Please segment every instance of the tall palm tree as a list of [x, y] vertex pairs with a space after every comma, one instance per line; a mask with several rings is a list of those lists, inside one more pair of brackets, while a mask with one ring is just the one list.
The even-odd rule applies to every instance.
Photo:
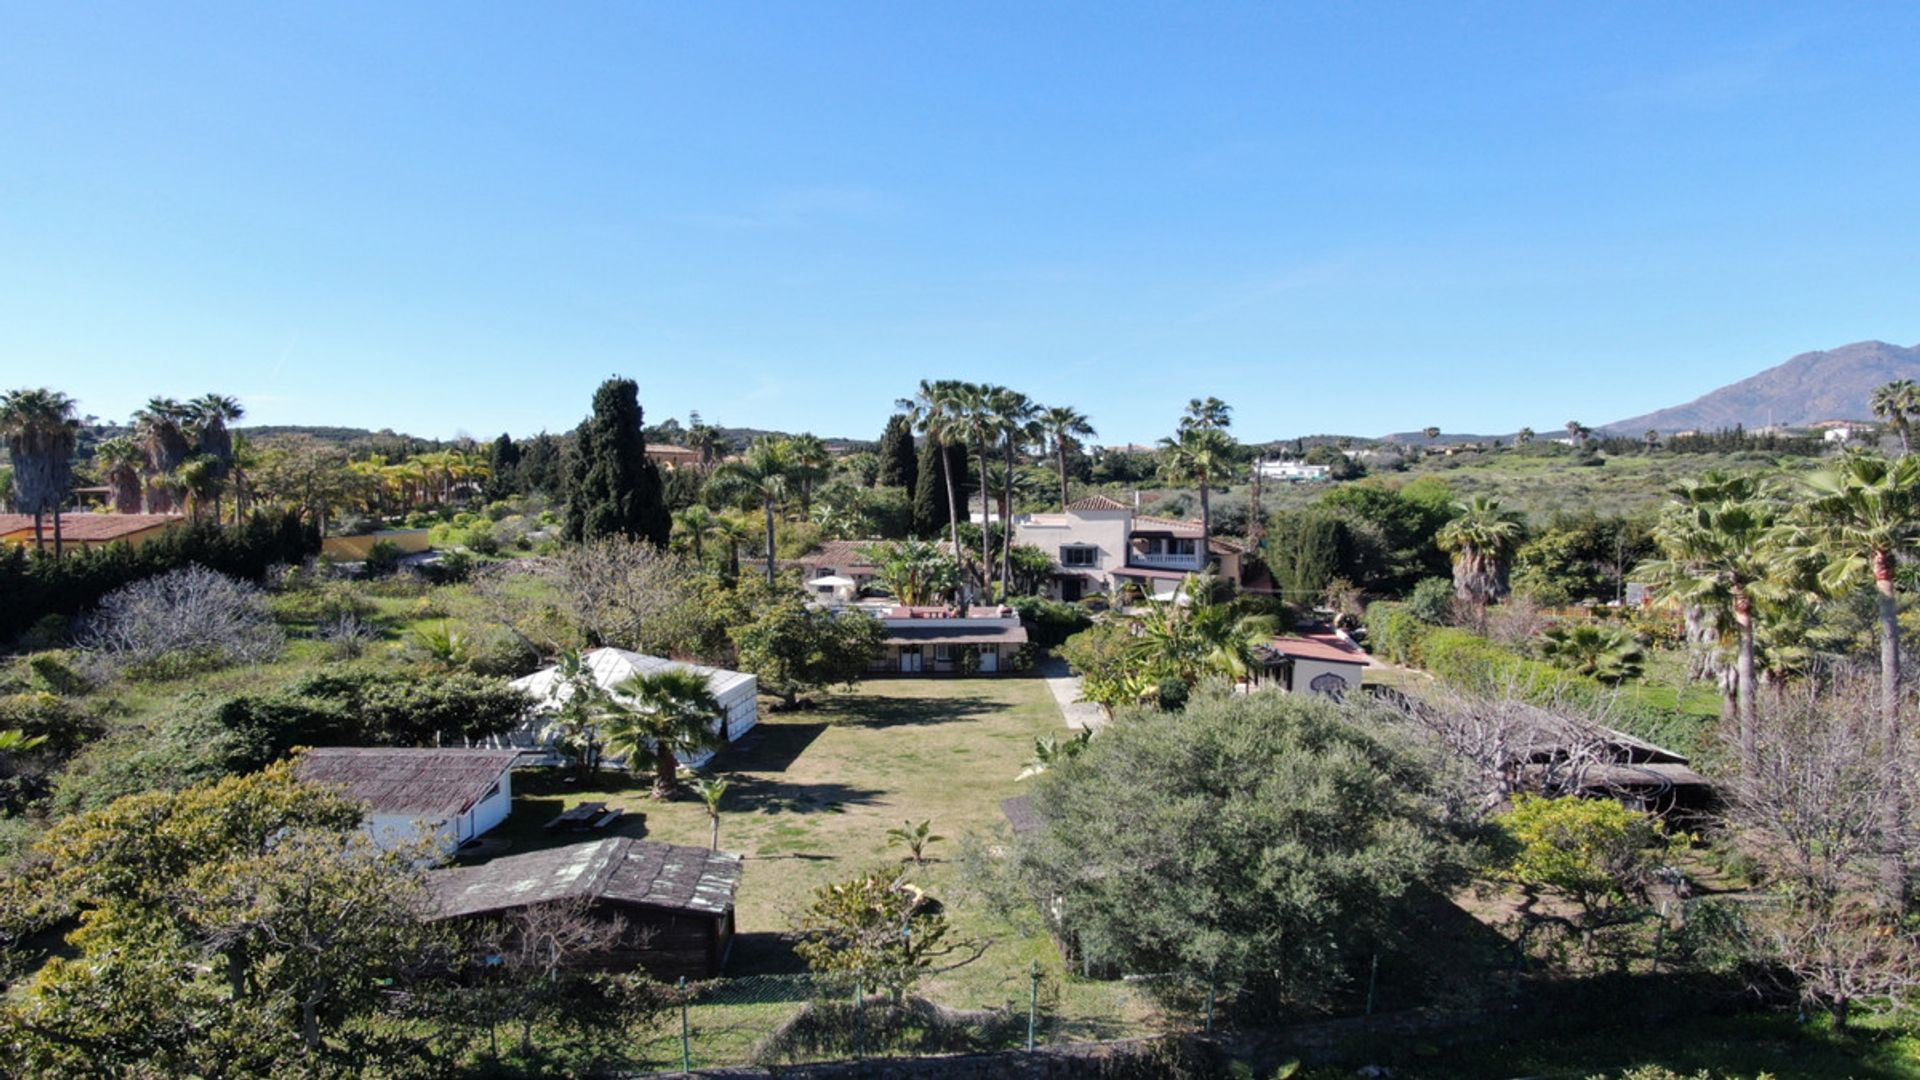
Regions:
[[1782, 536], [1777, 508], [1750, 479], [1722, 478], [1692, 495], [1700, 501], [1679, 501], [1669, 506], [1652, 533], [1664, 557], [1642, 566], [1639, 575], [1664, 589], [1672, 602], [1713, 612], [1731, 625], [1738, 636], [1734, 700], [1742, 765], [1751, 765], [1758, 747], [1755, 713], [1755, 603], [1780, 595]]
[[1014, 530], [1012, 517], [1016, 498], [1016, 469], [1021, 448], [1040, 437], [1039, 406], [1024, 394], [1002, 387], [994, 394], [990, 403], [1003, 442], [1005, 467], [1001, 511], [1002, 532], [1001, 577], [1003, 596], [1011, 587], [1011, 553]]
[[142, 508], [142, 470], [146, 460], [146, 455], [133, 439], [123, 436], [102, 441], [95, 448], [95, 460], [111, 493], [111, 501], [115, 512], [123, 514], [139, 514]]
[[730, 447], [726, 438], [717, 427], [701, 423], [690, 426], [687, 435], [687, 447], [699, 451], [701, 468], [710, 468]]
[[1058, 474], [1062, 511], [1069, 501], [1067, 468], [1069, 452], [1082, 440], [1093, 437], [1097, 434], [1088, 417], [1071, 406], [1055, 406], [1043, 409], [1039, 417], [1040, 425], [1052, 447]]
[[728, 572], [730, 580], [737, 580], [740, 572], [740, 551], [742, 546], [752, 541], [755, 529], [749, 519], [733, 513], [723, 513], [715, 517], [713, 528], [716, 539], [726, 544], [728, 551]]
[[1590, 429], [1577, 420], [1569, 420], [1565, 426], [1571, 444], [1577, 447], [1583, 445], [1586, 439], [1591, 433]]
[[636, 675], [618, 684], [611, 695], [606, 742], [608, 752], [625, 758], [630, 768], [648, 763], [654, 768], [653, 799], [669, 799], [678, 789], [678, 758], [723, 745], [725, 736], [715, 729], [725, 714], [709, 687], [707, 676], [689, 668], [669, 668], [650, 673]]
[[1455, 594], [1461, 600], [1484, 605], [1504, 597], [1508, 590], [1509, 563], [1525, 532], [1518, 515], [1503, 509], [1497, 500], [1484, 496], [1475, 496], [1456, 505], [1457, 514], [1438, 531], [1435, 538], [1438, 545], [1453, 556]]
[[13, 502], [23, 512], [33, 514], [36, 552], [44, 550], [44, 514], [52, 513], [55, 559], [62, 557], [61, 512], [72, 482], [72, 458], [77, 445], [80, 423], [75, 414], [75, 402], [66, 394], [46, 388], [16, 390], [0, 395], [0, 438], [6, 444], [12, 463]]
[[871, 552], [878, 568], [878, 576], [901, 604], [909, 607], [920, 606], [950, 596], [959, 585], [959, 567], [954, 557], [940, 550], [934, 542], [908, 540], [882, 544]]
[[1231, 407], [1217, 397], [1210, 396], [1204, 399], [1196, 398], [1190, 400], [1178, 427], [1183, 431], [1191, 428], [1214, 429], [1224, 429], [1231, 426]]
[[179, 499], [172, 474], [194, 451], [186, 429], [191, 413], [187, 406], [172, 398], [155, 397], [133, 415], [135, 435], [147, 454], [146, 485], [146, 507], [149, 513], [169, 513], [178, 507]]
[[1805, 497], [1796, 509], [1798, 522], [1803, 527], [1794, 538], [1824, 558], [1818, 581], [1826, 593], [1836, 596], [1867, 584], [1874, 590], [1880, 624], [1881, 696], [1882, 721], [1890, 746], [1900, 739], [1901, 643], [1896, 586], [1899, 553], [1920, 545], [1920, 458], [1907, 456], [1891, 461], [1876, 452], [1849, 452], [1834, 465], [1800, 477], [1800, 487]]
[[914, 397], [898, 399], [895, 407], [909, 416], [916, 431], [934, 444], [945, 480], [949, 517], [950, 539], [956, 557], [960, 551], [958, 520], [959, 501], [956, 480], [951, 469], [946, 468], [945, 447], [964, 441], [955, 399], [955, 388], [960, 384], [953, 380], [921, 380]]
[[712, 474], [716, 491], [724, 497], [751, 498], [760, 503], [765, 515], [765, 571], [768, 582], [772, 583], [776, 576], [776, 512], [779, 504], [787, 495], [794, 466], [786, 440], [773, 436], [763, 436], [756, 440], [741, 459], [723, 464]]
[[990, 384], [958, 383], [950, 386], [950, 407], [967, 442], [971, 443], [979, 463], [981, 523], [981, 552], [980, 575], [984, 599], [991, 599], [993, 581], [993, 560], [991, 550], [991, 467], [989, 458], [992, 445], [997, 441], [999, 423], [993, 404], [1005, 388]]
[[1920, 386], [1910, 379], [1901, 379], [1876, 387], [1871, 396], [1871, 408], [1876, 417], [1885, 421], [1894, 428], [1900, 439], [1902, 457], [1910, 452], [1910, 426], [1914, 415], [1920, 412]]
[[1163, 438], [1160, 445], [1164, 448], [1162, 470], [1171, 481], [1193, 483], [1198, 490], [1201, 513], [1202, 536], [1200, 542], [1203, 567], [1210, 559], [1211, 526], [1211, 490], [1215, 481], [1228, 475], [1233, 465], [1236, 445], [1222, 428], [1196, 425], [1186, 426], [1184, 422], [1176, 438]]
[[792, 464], [791, 479], [797, 484], [802, 517], [810, 517], [814, 487], [829, 475], [832, 465], [832, 458], [823, 440], [809, 432], [788, 439], [788, 453]]
[[211, 492], [214, 504], [214, 521], [220, 521], [220, 502], [234, 457], [233, 437], [228, 424], [245, 416], [244, 409], [235, 398], [209, 392], [184, 404], [188, 414], [188, 429], [195, 441], [198, 453], [211, 459], [214, 483]]

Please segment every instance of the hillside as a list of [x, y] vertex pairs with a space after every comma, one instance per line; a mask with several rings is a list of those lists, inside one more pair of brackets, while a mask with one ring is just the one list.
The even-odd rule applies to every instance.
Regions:
[[1799, 425], [1830, 419], [1870, 419], [1869, 397], [1876, 387], [1901, 378], [1920, 379], [1920, 346], [1902, 347], [1879, 341], [1864, 341], [1829, 350], [1804, 353], [1756, 375], [1711, 392], [1691, 402], [1607, 424], [1604, 430], [1632, 436], [1651, 429], [1663, 432], [1724, 429], [1739, 425], [1754, 429], [1768, 424]]

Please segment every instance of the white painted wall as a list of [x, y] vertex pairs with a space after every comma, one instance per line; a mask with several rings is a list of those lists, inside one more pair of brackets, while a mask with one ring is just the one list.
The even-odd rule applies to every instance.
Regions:
[[1324, 674], [1335, 674], [1346, 683], [1346, 691], [1350, 693], [1357, 690], [1362, 685], [1364, 666], [1360, 664], [1340, 663], [1296, 657], [1293, 662], [1292, 693], [1311, 693], [1310, 688], [1314, 679]]
[[[1109, 592], [1113, 586], [1111, 575], [1114, 569], [1126, 566], [1131, 510], [1122, 509], [1040, 514], [1015, 519], [1015, 542], [1041, 548], [1053, 559], [1057, 569], [1092, 574], [1101, 579]], [[1061, 563], [1061, 546], [1089, 546], [1099, 549], [1093, 566], [1066, 566]]]

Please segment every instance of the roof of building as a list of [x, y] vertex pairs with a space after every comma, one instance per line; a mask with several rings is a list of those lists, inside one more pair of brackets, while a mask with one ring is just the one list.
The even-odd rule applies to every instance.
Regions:
[[1065, 508], [1070, 511], [1103, 511], [1128, 510], [1132, 508], [1128, 505], [1105, 495], [1097, 494], [1069, 502]]
[[309, 749], [299, 757], [298, 774], [302, 781], [341, 788], [343, 797], [365, 804], [372, 813], [430, 817], [459, 815], [484, 798], [521, 755], [521, 751], [453, 748], [332, 748]]
[[[186, 519], [177, 515], [80, 513], [63, 513], [61, 517], [61, 535], [64, 542], [110, 542], [156, 528], [180, 523]], [[29, 514], [0, 514], [0, 537], [22, 532], [30, 535], [33, 527], [33, 516]], [[53, 522], [50, 514], [43, 518], [44, 536], [50, 541], [53, 535]]]
[[[690, 670], [705, 675], [711, 692], [723, 702], [744, 687], [749, 695], [757, 690], [757, 677], [751, 674], [652, 656], [610, 647], [603, 647], [589, 652], [584, 657], [597, 685], [608, 692], [634, 676], [672, 669]], [[513, 681], [510, 685], [544, 701], [555, 702], [564, 701], [571, 692], [555, 665]]]
[[872, 549], [879, 543], [875, 541], [841, 539], [824, 541], [818, 550], [790, 561], [795, 564], [812, 567], [828, 567], [841, 572], [852, 570], [871, 573], [879, 568], [872, 556]]
[[1135, 535], [1161, 533], [1178, 537], [1198, 538], [1202, 531], [1202, 524], [1197, 521], [1136, 514], [1133, 520], [1133, 531]]
[[1121, 577], [1134, 577], [1179, 580], [1195, 575], [1196, 571], [1176, 570], [1144, 567], [1129, 565], [1113, 569], [1112, 574]]
[[1022, 795], [1001, 801], [1000, 805], [1013, 833], [1017, 836], [1027, 836], [1038, 832], [1044, 827], [1044, 823], [1035, 810], [1030, 795]]
[[1349, 641], [1329, 633], [1310, 633], [1277, 636], [1269, 646], [1272, 651], [1289, 657], [1326, 662], [1365, 665], [1370, 663], [1369, 657]]
[[915, 644], [1023, 644], [1028, 641], [1027, 630], [1017, 619], [976, 619], [943, 621], [897, 620], [884, 620], [885, 643], [892, 645]]
[[625, 837], [613, 838], [499, 857], [483, 864], [456, 867], [428, 874], [428, 883], [441, 918], [505, 911], [538, 903], [578, 899], [597, 900], [716, 915], [732, 911], [743, 862], [737, 854]]
[[645, 445], [645, 453], [651, 455], [673, 457], [688, 457], [697, 458], [702, 454], [698, 449], [671, 444], [654, 444], [650, 443]]

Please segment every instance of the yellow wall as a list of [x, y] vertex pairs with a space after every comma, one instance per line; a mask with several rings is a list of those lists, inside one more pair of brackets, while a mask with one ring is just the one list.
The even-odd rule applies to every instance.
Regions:
[[[117, 543], [126, 543], [136, 549], [161, 536], [171, 528], [173, 524], [160, 524], [132, 533], [106, 540], [79, 540], [67, 535], [63, 537], [61, 543], [63, 550], [86, 548], [107, 547]], [[34, 533], [32, 527], [0, 535], [0, 543], [9, 543], [31, 548], [34, 542]], [[50, 554], [54, 547], [54, 536], [50, 517], [44, 529], [42, 548]]]
[[392, 543], [404, 554], [416, 554], [430, 550], [429, 529], [389, 530], [363, 535], [329, 537], [323, 540], [321, 555], [343, 561], [362, 561], [368, 558], [374, 545], [383, 541]]

